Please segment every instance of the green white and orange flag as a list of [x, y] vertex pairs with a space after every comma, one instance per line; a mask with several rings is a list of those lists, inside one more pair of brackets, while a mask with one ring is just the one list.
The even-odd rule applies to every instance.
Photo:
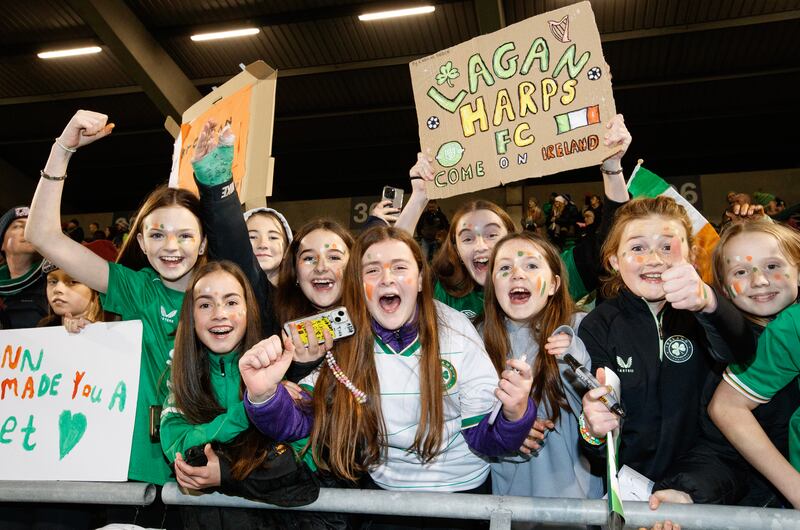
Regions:
[[640, 160], [627, 184], [628, 190], [633, 198], [654, 198], [661, 195], [673, 198], [679, 204], [684, 207], [691, 221], [696, 251], [695, 266], [704, 282], [710, 285], [713, 281], [712, 253], [719, 240], [719, 236], [707, 219], [673, 187], [660, 177], [643, 167]]

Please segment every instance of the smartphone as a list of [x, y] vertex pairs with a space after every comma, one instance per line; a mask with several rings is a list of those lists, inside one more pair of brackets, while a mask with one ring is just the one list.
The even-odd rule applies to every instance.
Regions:
[[392, 200], [392, 207], [398, 209], [402, 209], [403, 203], [403, 196], [404, 192], [402, 189], [389, 186], [384, 186], [382, 196], [382, 200]]
[[296, 329], [303, 344], [308, 345], [308, 338], [304, 324], [307, 321], [311, 321], [317, 343], [321, 344], [325, 342], [323, 331], [326, 327], [334, 340], [353, 335], [355, 330], [348, 313], [345, 307], [341, 306], [315, 315], [302, 318], [285, 323], [283, 328], [287, 335], [291, 337], [291, 328]]

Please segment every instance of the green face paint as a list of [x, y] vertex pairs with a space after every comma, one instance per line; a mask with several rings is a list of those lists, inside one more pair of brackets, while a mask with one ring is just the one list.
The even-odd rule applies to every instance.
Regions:
[[518, 257], [520, 257], [524, 255], [524, 252], [522, 251], [518, 251], [517, 254]]
[[547, 282], [545, 279], [542, 283], [542, 287], [540, 292], [539, 294], [540, 296], [544, 296], [544, 294], [547, 288]]

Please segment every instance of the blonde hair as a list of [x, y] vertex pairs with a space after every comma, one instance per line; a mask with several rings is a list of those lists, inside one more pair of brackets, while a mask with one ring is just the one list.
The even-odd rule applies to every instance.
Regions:
[[663, 196], [652, 198], [643, 198], [631, 200], [616, 211], [613, 224], [602, 247], [601, 254], [601, 260], [605, 274], [601, 279], [601, 293], [604, 298], [615, 298], [625, 286], [622, 278], [610, 264], [610, 257], [616, 255], [619, 249], [625, 227], [632, 221], [643, 219], [653, 216], [658, 216], [675, 220], [681, 223], [685, 230], [692, 258], [696, 253], [696, 249], [692, 248], [694, 244], [691, 221], [684, 207], [680, 205], [672, 198]]
[[[723, 255], [725, 245], [737, 236], [749, 233], [762, 233], [770, 235], [776, 239], [778, 247], [787, 260], [796, 268], [800, 268], [800, 233], [788, 226], [773, 222], [768, 218], [756, 220], [751, 220], [729, 224], [722, 232], [720, 239], [712, 255], [714, 276], [713, 280], [714, 286], [719, 292], [725, 292], [725, 261]], [[745, 313], [746, 317], [754, 323], [765, 326], [769, 320], [764, 318]]]

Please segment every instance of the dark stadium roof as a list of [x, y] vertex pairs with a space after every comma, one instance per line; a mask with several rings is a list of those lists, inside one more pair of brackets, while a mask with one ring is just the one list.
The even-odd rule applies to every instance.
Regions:
[[[376, 194], [384, 184], [404, 185], [419, 146], [408, 62], [516, 21], [575, 2], [515, 0], [436, 1], [434, 14], [366, 23], [358, 20], [358, 13], [420, 2], [363, 2], [347, 0], [29, 0], [4, 3], [0, 26], [0, 170], [4, 189], [33, 189], [53, 139], [77, 108], [107, 112], [117, 125], [113, 136], [74, 158], [64, 201], [76, 212], [133, 209], [153, 186], [167, 178], [173, 143], [163, 126], [166, 113], [176, 105], [167, 92], [185, 87], [173, 79], [164, 83], [163, 60], [154, 68], [142, 68], [142, 58], [169, 57], [202, 95], [239, 71], [239, 64], [261, 59], [279, 70], [273, 152], [276, 159], [275, 198], [283, 200]], [[593, 0], [592, 5], [602, 37], [605, 56], [613, 71], [616, 102], [634, 136], [629, 162], [641, 156], [664, 176], [797, 167], [800, 70], [800, 1]], [[262, 29], [258, 36], [202, 43], [188, 39], [196, 31], [254, 24]], [[82, 43], [100, 45], [103, 53], [57, 61], [39, 60], [35, 52]], [[575, 180], [597, 180], [596, 171], [582, 170], [565, 176]]]

